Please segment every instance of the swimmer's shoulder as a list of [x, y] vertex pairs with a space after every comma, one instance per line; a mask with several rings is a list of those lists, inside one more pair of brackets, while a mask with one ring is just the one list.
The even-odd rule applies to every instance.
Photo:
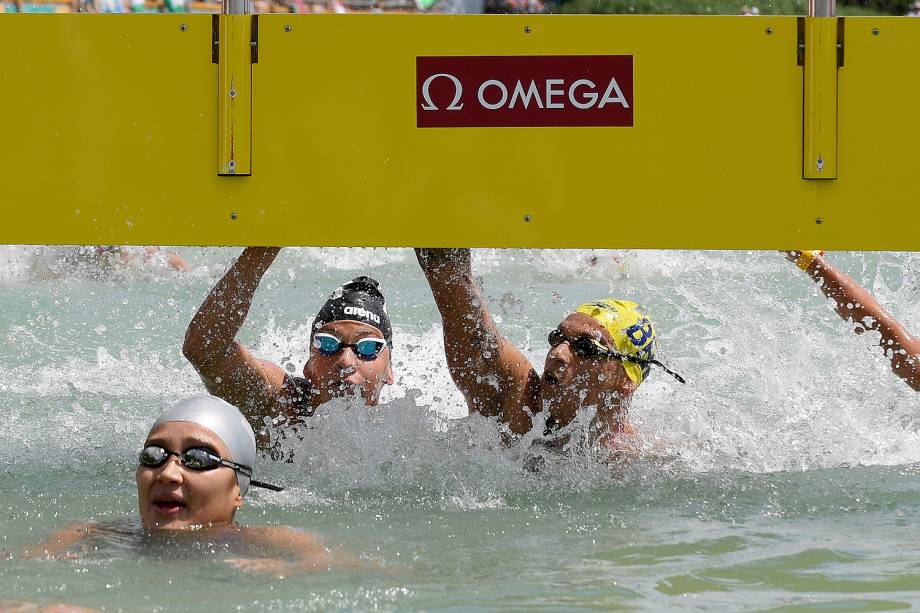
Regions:
[[284, 549], [292, 549], [302, 552], [314, 552], [318, 553], [326, 551], [324, 543], [320, 537], [310, 532], [289, 526], [281, 525], [275, 526], [265, 525], [241, 527], [241, 534], [252, 545], [262, 545]]

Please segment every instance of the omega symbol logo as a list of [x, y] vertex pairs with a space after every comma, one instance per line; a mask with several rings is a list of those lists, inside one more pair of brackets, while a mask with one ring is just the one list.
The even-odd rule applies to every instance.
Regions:
[[424, 82], [422, 86], [422, 96], [425, 102], [421, 108], [426, 111], [436, 111], [441, 109], [431, 100], [430, 90], [430, 86], [433, 81], [441, 76], [450, 79], [454, 85], [454, 97], [450, 105], [445, 110], [458, 111], [463, 108], [463, 103], [459, 103], [463, 92], [462, 84], [456, 76], [445, 73], [437, 73], [428, 77]]

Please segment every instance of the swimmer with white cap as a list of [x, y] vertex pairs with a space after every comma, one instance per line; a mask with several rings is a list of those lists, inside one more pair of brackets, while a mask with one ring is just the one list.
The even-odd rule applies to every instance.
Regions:
[[277, 363], [257, 357], [235, 338], [247, 316], [260, 281], [281, 250], [277, 247], [248, 247], [213, 288], [190, 323], [183, 343], [183, 354], [195, 368], [209, 392], [239, 407], [258, 431], [260, 444], [268, 441], [262, 426], [269, 419], [294, 419], [311, 416], [320, 405], [338, 397], [358, 397], [367, 406], [377, 405], [383, 387], [395, 382], [391, 361], [392, 329], [383, 294], [376, 280], [363, 276], [354, 279], [335, 290], [315, 316], [308, 343], [310, 353], [301, 377], [288, 373]]
[[230, 524], [250, 486], [262, 487], [281, 492], [280, 487], [253, 480], [252, 475], [256, 457], [256, 446], [252, 428], [237, 408], [216, 397], [204, 395], [194, 397], [175, 405], [158, 418], [151, 429], [140, 454], [136, 476], [140, 516], [144, 527], [150, 529], [181, 529], [193, 526]]
[[[333, 556], [316, 536], [287, 526], [241, 526], [233, 521], [250, 487], [260, 487], [278, 491], [282, 488], [252, 479], [256, 455], [254, 434], [247, 421], [237, 408], [216, 397], [201, 394], [176, 404], [157, 419], [147, 436], [140, 454], [136, 477], [140, 518], [143, 529], [148, 535], [171, 534], [184, 531], [205, 536], [210, 542], [225, 543], [227, 551], [245, 554], [257, 553], [257, 557], [234, 557], [224, 561], [238, 569], [279, 575], [328, 569], [332, 566], [356, 563], [353, 559], [340, 553]], [[53, 532], [47, 542], [22, 553], [24, 558], [74, 559], [80, 556], [78, 544], [86, 539], [91, 539], [112, 528], [96, 522], [84, 522]]]

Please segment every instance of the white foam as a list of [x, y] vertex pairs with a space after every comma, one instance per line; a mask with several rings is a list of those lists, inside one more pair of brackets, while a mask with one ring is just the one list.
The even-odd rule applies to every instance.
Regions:
[[[637, 393], [631, 413], [648, 447], [677, 459], [682, 469], [700, 472], [733, 469], [752, 471], [799, 470], [845, 465], [894, 465], [920, 462], [920, 421], [917, 395], [895, 376], [871, 335], [858, 336], [834, 314], [814, 285], [779, 254], [756, 252], [578, 252], [477, 250], [475, 271], [486, 279], [486, 292], [501, 327], [541, 371], [546, 345], [545, 336], [573, 301], [595, 297], [597, 292], [639, 297], [658, 323], [662, 358], [689, 381], [683, 386], [657, 369]], [[292, 280], [280, 273], [271, 289], [260, 287], [259, 304], [289, 294], [287, 284], [298, 290], [327, 268], [357, 270], [384, 264], [400, 286], [390, 294], [394, 325], [396, 383], [385, 390], [380, 408], [370, 411], [338, 402], [324, 408], [294, 450], [301, 468], [343, 487], [423, 483], [457, 498], [457, 508], [492, 504], [523, 479], [521, 449], [505, 449], [493, 420], [466, 416], [466, 403], [451, 381], [443, 352], [443, 341], [430, 296], [409, 250], [293, 250], [289, 257], [302, 264]], [[79, 356], [62, 354], [39, 333], [46, 322], [13, 320], [4, 332], [7, 344], [19, 348], [20, 360], [0, 364], [0, 396], [8, 406], [0, 416], [0, 461], [63, 463], [99, 444], [98, 454], [132, 454], [151, 419], [169, 403], [202, 390], [195, 371], [178, 357], [184, 321], [162, 338], [140, 329], [132, 346], [99, 345]], [[831, 254], [832, 259], [861, 280], [908, 326], [920, 333], [920, 312], [915, 308], [920, 267], [918, 254]], [[255, 354], [300, 372], [307, 357], [310, 319], [285, 324], [255, 307], [245, 332]], [[0, 247], [8, 291], [43, 291], [35, 283], [49, 260], [61, 256], [55, 248]], [[176, 286], [177, 299], [190, 313], [204, 297], [202, 288], [221, 274], [238, 250], [188, 251], [203, 279]], [[582, 460], [550, 458], [547, 470], [561, 478]], [[145, 290], [147, 277], [120, 277], [127, 298]], [[540, 284], [567, 296], [550, 301], [545, 291], [525, 291]], [[317, 482], [294, 483], [295, 492], [318, 492]], [[86, 289], [68, 285], [64, 274], [55, 295]], [[132, 324], [116, 320], [104, 323], [110, 330]], [[172, 283], [186, 277], [164, 276], [157, 283]], [[308, 312], [319, 305], [297, 307]]]

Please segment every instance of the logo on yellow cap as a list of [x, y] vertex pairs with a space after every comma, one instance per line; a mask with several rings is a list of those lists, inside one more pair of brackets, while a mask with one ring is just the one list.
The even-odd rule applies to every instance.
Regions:
[[[656, 331], [650, 319], [639, 310], [639, 305], [631, 301], [615, 299], [604, 299], [583, 304], [577, 308], [576, 312], [586, 314], [600, 323], [609, 333], [613, 340], [617, 351], [625, 355], [633, 356], [646, 360], [654, 360], [656, 349]], [[648, 364], [638, 364], [624, 359], [622, 363], [627, 374], [632, 381], [638, 387], [648, 374], [650, 368]]]

